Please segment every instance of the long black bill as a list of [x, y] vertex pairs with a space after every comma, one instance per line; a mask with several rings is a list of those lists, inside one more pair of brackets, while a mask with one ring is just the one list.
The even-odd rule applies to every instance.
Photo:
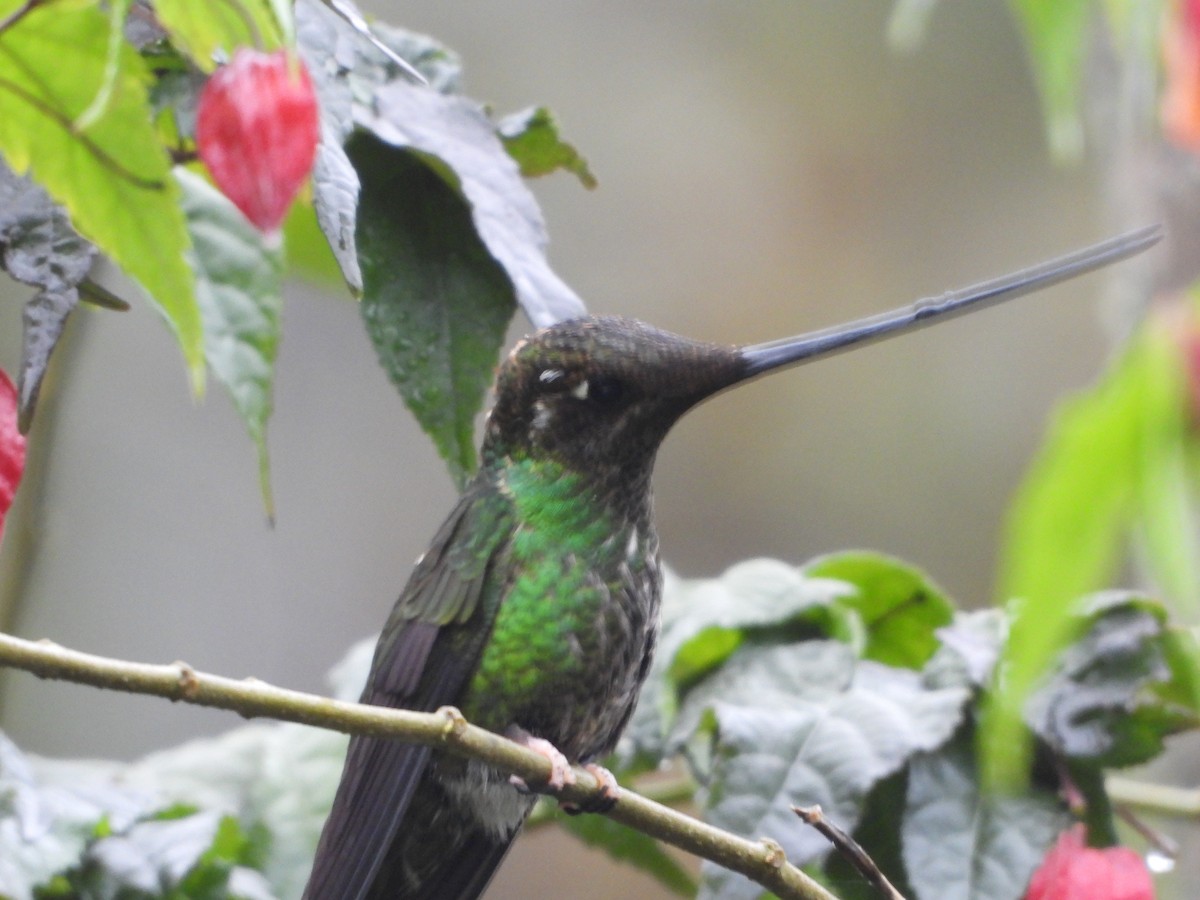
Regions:
[[774, 369], [827, 356], [856, 346], [875, 342], [1003, 302], [1050, 286], [1141, 253], [1158, 242], [1163, 235], [1161, 226], [1153, 225], [1126, 233], [1091, 246], [1023, 270], [959, 290], [920, 300], [902, 308], [791, 338], [743, 347], [739, 353], [745, 365], [742, 378], [751, 378]]

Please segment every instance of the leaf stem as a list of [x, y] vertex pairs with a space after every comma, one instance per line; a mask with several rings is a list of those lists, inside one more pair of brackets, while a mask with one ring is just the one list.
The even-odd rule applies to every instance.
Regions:
[[264, 38], [252, 15], [239, 0], [224, 0], [226, 6], [230, 7], [237, 16], [241, 19], [249, 34], [255, 50], [265, 51]]
[[1138, 781], [1133, 779], [1109, 776], [1105, 781], [1107, 791], [1114, 803], [1137, 808], [1147, 811], [1183, 817], [1200, 818], [1200, 790]]
[[[0, 633], [0, 663], [45, 677], [234, 711], [245, 717], [262, 716], [316, 726], [347, 733], [396, 738], [440, 748], [452, 754], [478, 759], [521, 777], [529, 785], [546, 783], [552, 768], [544, 756], [476, 726], [470, 725], [457, 710], [447, 706], [431, 714], [345, 702], [277, 687], [252, 678], [240, 680], [198, 672], [184, 662], [162, 665], [124, 661], [78, 652], [47, 641], [31, 641]], [[623, 789], [613, 807], [604, 814], [616, 821], [746, 876], [784, 900], [836, 900], [832, 894], [788, 862], [780, 846], [771, 840], [746, 840]], [[575, 767], [576, 784], [566, 786], [554, 796], [562, 802], [587, 803], [602, 786], [588, 770]]]

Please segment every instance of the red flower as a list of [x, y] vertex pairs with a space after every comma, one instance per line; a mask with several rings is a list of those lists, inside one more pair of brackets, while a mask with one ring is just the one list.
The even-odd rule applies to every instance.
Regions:
[[1140, 857], [1130, 849], [1122, 847], [1092, 848], [1086, 846], [1084, 825], [1078, 824], [1061, 834], [1031, 879], [1025, 900], [1154, 900], [1154, 889], [1151, 877]]
[[2, 537], [5, 517], [10, 507], [24, 468], [26, 443], [25, 438], [18, 430], [17, 417], [18, 398], [16, 388], [6, 373], [0, 370], [0, 537]]
[[319, 135], [318, 108], [309, 74], [302, 61], [282, 50], [267, 54], [245, 48], [237, 50], [232, 62], [211, 75], [202, 93], [197, 114], [197, 142], [199, 154], [219, 187], [257, 228], [267, 233], [277, 229], [312, 168]]
[[1200, 0], [1178, 0], [1173, 6], [1163, 38], [1163, 51], [1165, 75], [1165, 88], [1160, 110], [1164, 130], [1168, 138], [1179, 146], [1200, 152]]

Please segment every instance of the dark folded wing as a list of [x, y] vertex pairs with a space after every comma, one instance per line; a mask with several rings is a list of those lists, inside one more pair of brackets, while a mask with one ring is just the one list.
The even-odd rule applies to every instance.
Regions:
[[[459, 703], [464, 686], [477, 666], [506, 586], [505, 564], [513, 528], [511, 503], [490, 485], [480, 479], [465, 492], [416, 567], [381, 636], [362, 702], [425, 711]], [[392, 844], [429, 759], [430, 749], [387, 739], [355, 737], [351, 740], [342, 779], [319, 843], [305, 898], [312, 900], [362, 900], [370, 890], [374, 877]]]

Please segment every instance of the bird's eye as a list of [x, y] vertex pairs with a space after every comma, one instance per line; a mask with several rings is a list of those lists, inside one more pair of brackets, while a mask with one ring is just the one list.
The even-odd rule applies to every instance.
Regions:
[[625, 386], [622, 381], [614, 377], [600, 375], [588, 379], [587, 386], [587, 399], [596, 403], [604, 405], [610, 405], [620, 401], [625, 395]]

